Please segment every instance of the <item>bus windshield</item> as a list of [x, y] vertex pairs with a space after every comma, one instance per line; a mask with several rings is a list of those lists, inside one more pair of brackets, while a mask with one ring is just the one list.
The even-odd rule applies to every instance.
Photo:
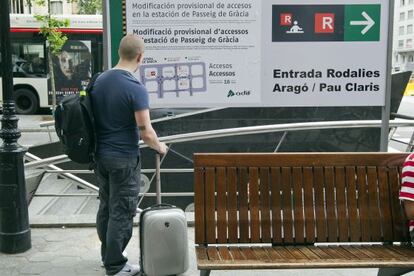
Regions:
[[[102, 20], [101, 15], [65, 15], [57, 17], [69, 19], [70, 26], [61, 30], [68, 38], [60, 53], [51, 57], [54, 71], [55, 93], [52, 92], [46, 41], [39, 33], [41, 24], [31, 15], [23, 14], [11, 14], [11, 32], [12, 64], [14, 89], [13, 93], [17, 112], [21, 114], [35, 114], [39, 108], [51, 107], [55, 95], [58, 104], [62, 97], [69, 94], [77, 93], [86, 85], [93, 74], [102, 70], [103, 65]], [[2, 89], [0, 83], [0, 98], [1, 100]]]

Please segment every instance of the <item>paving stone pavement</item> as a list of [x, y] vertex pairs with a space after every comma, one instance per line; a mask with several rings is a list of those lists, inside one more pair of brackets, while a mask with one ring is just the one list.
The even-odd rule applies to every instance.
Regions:
[[[100, 243], [95, 228], [32, 228], [32, 249], [24, 253], [9, 255], [0, 253], [0, 276], [28, 275], [61, 276], [101, 276], [105, 275], [104, 269], [100, 267], [100, 258], [99, 253]], [[243, 271], [213, 271], [210, 275], [230, 275], [245, 276], [249, 275], [258, 276], [276, 275], [285, 276], [301, 276], [305, 273], [309, 276], [317, 276], [332, 275], [337, 276], [354, 275], [375, 276], [378, 269], [326, 269], [324, 270], [265, 270]], [[133, 237], [126, 250], [131, 263], [138, 263], [139, 252], [138, 235], [138, 230], [135, 226]], [[191, 259], [191, 264], [190, 268], [183, 276], [198, 275], [195, 262], [194, 243], [194, 229], [189, 227], [189, 247]], [[408, 274], [413, 276], [413, 273]]]

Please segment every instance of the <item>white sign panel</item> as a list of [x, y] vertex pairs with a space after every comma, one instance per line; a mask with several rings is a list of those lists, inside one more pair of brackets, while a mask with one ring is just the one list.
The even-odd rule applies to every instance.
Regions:
[[134, 33], [143, 37], [146, 44], [146, 50], [144, 62], [140, 69], [139, 77], [148, 90], [150, 95], [152, 107], [175, 107], [196, 106], [203, 107], [208, 106], [261, 105], [260, 84], [260, 41], [261, 35], [260, 2], [255, 0], [231, 0], [227, 1], [207, 0], [202, 1], [188, 0], [177, 1], [173, 0], [157, 0], [152, 2], [135, 0], [126, 0], [127, 32]]
[[380, 106], [385, 104], [387, 69], [387, 52], [389, 0], [357, 0], [320, 0], [316, 3], [312, 0], [207, 0], [203, 1], [187, 0], [155, 0], [151, 2], [139, 0], [126, 0], [126, 14], [127, 32], [142, 36], [146, 43], [145, 59], [138, 76], [150, 93], [152, 107], [279, 106]]

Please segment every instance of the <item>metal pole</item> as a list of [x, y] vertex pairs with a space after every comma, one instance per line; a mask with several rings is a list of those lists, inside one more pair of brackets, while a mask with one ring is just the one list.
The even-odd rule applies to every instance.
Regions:
[[394, 0], [390, 0], [389, 3], [388, 31], [387, 59], [386, 65], [387, 65], [386, 85], [385, 102], [384, 106], [382, 106], [382, 120], [381, 135], [380, 152], [388, 152], [389, 133], [390, 129], [389, 124], [390, 119], [391, 99], [391, 78], [392, 58], [393, 36], [393, 31], [394, 9]]
[[103, 14], [103, 41], [104, 63], [104, 70], [107, 70], [112, 67], [111, 51], [110, 26], [110, 4], [109, 0], [102, 0]]
[[161, 182], [160, 169], [161, 163], [160, 158], [160, 154], [156, 153], [156, 189], [156, 199], [157, 204], [161, 204], [162, 201], [161, 196]]
[[7, 253], [19, 253], [24, 252], [31, 248], [31, 234], [29, 225], [28, 210], [28, 204], [26, 198], [26, 190], [24, 168], [24, 156], [27, 150], [20, 146], [17, 142], [21, 135], [18, 129], [18, 119], [16, 115], [15, 104], [13, 98], [12, 51], [11, 53], [10, 33], [9, 0], [0, 0], [0, 37], [2, 68], [3, 108], [3, 115], [1, 118], [1, 125], [0, 138], [4, 141], [0, 148], [0, 252]]

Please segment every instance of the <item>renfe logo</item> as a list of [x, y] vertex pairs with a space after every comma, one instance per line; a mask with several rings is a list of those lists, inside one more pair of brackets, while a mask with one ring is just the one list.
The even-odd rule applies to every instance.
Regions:
[[335, 14], [333, 13], [316, 13], [315, 16], [315, 33], [334, 33], [335, 31]]
[[280, 26], [291, 26], [292, 24], [292, 18], [294, 16], [290, 13], [281, 13], [280, 16]]
[[381, 4], [370, 4], [330, 5], [291, 5], [272, 5], [272, 42], [288, 42], [311, 41], [380, 41], [381, 11]]

